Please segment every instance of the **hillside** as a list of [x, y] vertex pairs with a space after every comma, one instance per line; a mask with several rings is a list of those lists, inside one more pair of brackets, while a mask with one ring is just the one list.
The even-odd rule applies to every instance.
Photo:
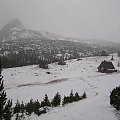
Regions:
[[[20, 20], [16, 18], [17, 19], [12, 20], [1, 29], [0, 34], [0, 54], [3, 58], [3, 67], [7, 68], [8, 67], [15, 67], [22, 66], [26, 65], [39, 64], [40, 59], [43, 59], [50, 62], [55, 62], [59, 60], [61, 55], [65, 59], [72, 59], [81, 57], [92, 56], [99, 56], [103, 50], [109, 53], [113, 53], [118, 51], [119, 49], [119, 45], [116, 46], [116, 43], [114, 46], [97, 44], [91, 44], [85, 41], [82, 41], [78, 39], [65, 37], [51, 33], [38, 31], [32, 30], [27, 29], [21, 22]], [[14, 60], [14, 65], [13, 63]]]
[[[20, 67], [13, 68], [3, 69], [4, 80], [5, 84], [5, 88], [7, 93], [7, 97], [13, 99], [14, 104], [17, 100], [26, 102], [33, 98], [34, 100], [39, 99], [40, 101], [43, 100], [44, 95], [47, 94], [50, 100], [54, 96], [56, 92], [59, 92], [63, 99], [64, 94], [65, 95], [69, 95], [70, 91], [73, 90], [75, 94], [76, 91], [77, 92], [81, 95], [84, 91], [87, 93], [87, 99], [74, 103], [66, 105], [65, 107], [60, 106], [52, 109], [47, 113], [38, 117], [33, 114], [29, 117], [26, 116], [25, 120], [49, 120], [62, 120], [71, 120], [69, 119], [76, 120], [80, 119], [83, 120], [118, 120], [117, 116], [119, 117], [115, 110], [109, 103], [109, 98], [110, 92], [114, 87], [119, 86], [119, 81], [120, 73], [114, 73], [110, 74], [102, 73], [97, 72], [97, 68], [103, 59], [104, 60], [110, 60], [112, 56], [109, 56], [105, 57], [94, 57], [84, 58], [81, 60], [77, 61], [76, 59], [67, 61], [67, 65], [63, 66], [60, 66], [55, 63], [49, 65], [49, 69], [42, 69], [40, 68], [36, 65]], [[120, 70], [120, 68], [116, 66], [120, 58], [118, 58], [115, 53], [114, 57], [114, 61], [112, 61], [116, 69]], [[50, 71], [50, 74], [45, 73]]]

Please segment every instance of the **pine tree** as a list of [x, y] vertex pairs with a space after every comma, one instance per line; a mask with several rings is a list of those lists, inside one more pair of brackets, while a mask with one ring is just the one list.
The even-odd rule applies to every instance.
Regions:
[[70, 101], [68, 102], [72, 103], [74, 101], [74, 97], [73, 90], [71, 90], [70, 97]]
[[115, 88], [114, 88], [111, 93], [110, 96], [110, 104], [114, 106], [117, 110], [120, 110], [120, 86]]
[[61, 97], [59, 93], [57, 92], [53, 99], [52, 100], [51, 104], [52, 104], [53, 107], [56, 107], [60, 105], [61, 101]]
[[25, 109], [28, 115], [31, 115], [32, 111], [33, 113], [35, 109], [34, 103], [32, 98], [30, 101], [31, 102], [29, 102], [25, 105]]
[[64, 97], [62, 101], [62, 102], [63, 107], [66, 103], [65, 98], [66, 98], [65, 94]]
[[4, 115], [4, 111], [7, 98], [6, 95], [7, 97], [5, 90], [4, 90], [3, 77], [1, 74], [2, 70], [1, 63], [1, 57], [0, 60], [0, 120], [2, 120], [4, 116], [2, 115]]
[[23, 102], [22, 100], [22, 104], [20, 106], [20, 112], [23, 114], [25, 110], [25, 107]]
[[7, 104], [5, 106], [4, 115], [4, 119], [7, 120], [11, 120], [12, 114], [12, 100], [9, 99], [7, 102]]
[[62, 103], [63, 106], [66, 104], [70, 103], [70, 97], [66, 96], [68, 97], [64, 96]]
[[25, 111], [25, 106], [22, 100], [22, 104], [21, 102], [20, 107], [21, 119], [24, 119]]
[[87, 98], [85, 91], [82, 96], [82, 100], [83, 99]]
[[74, 102], [75, 101], [79, 101], [80, 99], [80, 97], [77, 91], [75, 94]]
[[40, 114], [39, 108], [41, 107], [40, 103], [37, 98], [37, 101], [34, 102], [34, 108], [35, 106], [34, 111], [34, 113], [39, 116]]
[[47, 94], [45, 94], [44, 102], [43, 100], [41, 103], [41, 107], [47, 106], [50, 107], [51, 105], [51, 104], [48, 98]]
[[21, 107], [19, 102], [18, 99], [14, 108], [14, 115], [16, 113], [20, 113], [20, 109]]

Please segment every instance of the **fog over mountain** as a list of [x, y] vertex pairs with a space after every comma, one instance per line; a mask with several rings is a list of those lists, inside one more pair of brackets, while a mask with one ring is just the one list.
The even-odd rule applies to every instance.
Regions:
[[20, 19], [25, 25], [31, 29], [40, 31], [44, 31], [54, 33], [62, 36], [78, 38], [82, 40], [91, 39], [103, 40], [115, 42], [120, 42], [120, 17], [119, 13], [120, 9], [120, 1], [118, 0], [0, 0], [0, 19], [1, 17], [0, 24], [0, 29], [2, 29], [5, 24], [12, 19], [16, 17]]

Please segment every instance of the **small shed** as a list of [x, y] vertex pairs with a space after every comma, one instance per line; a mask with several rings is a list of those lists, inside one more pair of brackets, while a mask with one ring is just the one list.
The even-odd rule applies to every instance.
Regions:
[[105, 61], [102, 61], [98, 68], [98, 71], [104, 73], [108, 73], [117, 72], [117, 70], [115, 70], [115, 68], [112, 62], [107, 61], [103, 60]]

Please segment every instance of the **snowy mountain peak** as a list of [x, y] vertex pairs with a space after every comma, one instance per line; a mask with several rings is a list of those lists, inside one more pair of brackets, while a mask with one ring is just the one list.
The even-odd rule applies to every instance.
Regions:
[[14, 19], [8, 22], [9, 23], [5, 25], [3, 29], [6, 28], [10, 29], [16, 27], [18, 27], [23, 28], [24, 26], [21, 21], [17, 18]]
[[0, 41], [6, 41], [11, 39], [11, 38], [10, 35], [11, 37], [11, 32], [15, 30], [21, 29], [25, 28], [21, 21], [17, 18], [14, 19], [10, 21], [1, 29], [0, 34]]
[[24, 26], [21, 21], [17, 18], [16, 18], [12, 20], [11, 20], [1, 29], [0, 34], [0, 43], [10, 41], [29, 40], [27, 41], [32, 40], [59, 40], [66, 41], [77, 42], [82, 44], [84, 43], [88, 45], [92, 46], [92, 48], [98, 48], [100, 46], [106, 47], [107, 46], [111, 48], [116, 48], [118, 49], [120, 45], [119, 43], [115, 44], [117, 43], [113, 44], [113, 43], [100, 40], [93, 40], [95, 39], [89, 40], [83, 40], [75, 38], [68, 37], [64, 37], [56, 34], [42, 31], [31, 30], [25, 27]]

